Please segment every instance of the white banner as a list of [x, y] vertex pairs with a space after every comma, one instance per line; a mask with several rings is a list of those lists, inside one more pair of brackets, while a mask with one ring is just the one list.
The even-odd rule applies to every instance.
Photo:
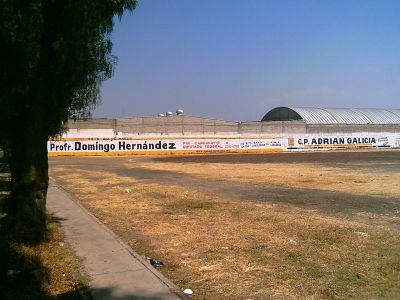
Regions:
[[382, 148], [393, 147], [397, 148], [400, 147], [400, 137], [391, 133], [377, 136], [362, 135], [352, 136], [338, 136], [302, 135], [283, 138], [254, 138], [250, 137], [242, 138], [169, 138], [128, 139], [74, 138], [73, 139], [63, 138], [48, 141], [48, 151], [50, 156], [67, 155], [122, 155], [145, 154], [179, 154], [225, 152], [275, 152], [289, 150], [297, 150], [334, 149], [364, 147], [377, 147]]
[[299, 136], [288, 138], [288, 149], [292, 149], [335, 148], [341, 148], [364, 147], [398, 147], [398, 138], [392, 134], [393, 135], [387, 135], [372, 136], [368, 135], [346, 136], [347, 135], [339, 136], [327, 136], [313, 135]]
[[200, 138], [196, 139], [189, 138], [187, 139], [69, 139], [49, 140], [48, 145], [48, 151], [50, 156], [55, 155], [117, 155], [140, 154], [162, 154], [185, 153], [199, 153], [222, 152], [258, 152], [283, 151], [286, 147], [286, 139], [260, 138]]

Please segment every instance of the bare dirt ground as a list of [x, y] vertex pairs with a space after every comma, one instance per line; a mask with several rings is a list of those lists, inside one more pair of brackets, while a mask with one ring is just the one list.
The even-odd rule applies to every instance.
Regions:
[[196, 299], [400, 299], [400, 151], [345, 151], [340, 152], [217, 155], [138, 157], [51, 157], [50, 162], [50, 175], [134, 249], [143, 255], [160, 259], [166, 264], [160, 270], [182, 288], [191, 288]]

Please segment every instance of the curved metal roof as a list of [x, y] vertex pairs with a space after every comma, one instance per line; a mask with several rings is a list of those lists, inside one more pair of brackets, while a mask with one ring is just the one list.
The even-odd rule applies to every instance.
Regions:
[[294, 107], [277, 107], [268, 112], [263, 118], [262, 121], [278, 121], [303, 120], [309, 124], [400, 124], [400, 109], [378, 109], [374, 108], [370, 109], [330, 108], [316, 108]]

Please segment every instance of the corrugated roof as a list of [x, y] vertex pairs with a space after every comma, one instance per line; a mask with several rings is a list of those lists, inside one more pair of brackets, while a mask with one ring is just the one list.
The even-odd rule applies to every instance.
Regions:
[[353, 109], [333, 108], [331, 109], [327, 109], [335, 118], [337, 122], [334, 123], [349, 124], [367, 124], [371, 123], [370, 119], [364, 114]]
[[337, 122], [334, 116], [326, 110], [325, 110], [321, 108], [291, 108], [295, 111], [308, 123], [337, 123]]
[[263, 117], [262, 121], [276, 121], [303, 120], [309, 124], [400, 124], [400, 109], [381, 109], [373, 108], [369, 109], [353, 108], [316, 108], [294, 107], [277, 107], [270, 111]]
[[400, 116], [393, 112], [396, 110], [375, 109], [354, 109], [354, 111], [357, 111], [365, 115], [370, 119], [373, 124], [393, 124], [400, 123]]

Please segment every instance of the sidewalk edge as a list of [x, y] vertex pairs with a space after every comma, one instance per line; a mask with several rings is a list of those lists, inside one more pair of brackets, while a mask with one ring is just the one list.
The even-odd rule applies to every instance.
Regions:
[[61, 186], [52, 178], [48, 181], [55, 187], [59, 189], [63, 193], [71, 200], [77, 205], [90, 217], [99, 225], [109, 233], [110, 233], [113, 238], [119, 243], [136, 259], [146, 268], [152, 273], [164, 284], [175, 294], [182, 299], [187, 299], [187, 296], [181, 292], [180, 288], [162, 274], [148, 263], [143, 257], [136, 252], [120, 238], [109, 228], [98, 219], [87, 209], [80, 203], [76, 200]]

